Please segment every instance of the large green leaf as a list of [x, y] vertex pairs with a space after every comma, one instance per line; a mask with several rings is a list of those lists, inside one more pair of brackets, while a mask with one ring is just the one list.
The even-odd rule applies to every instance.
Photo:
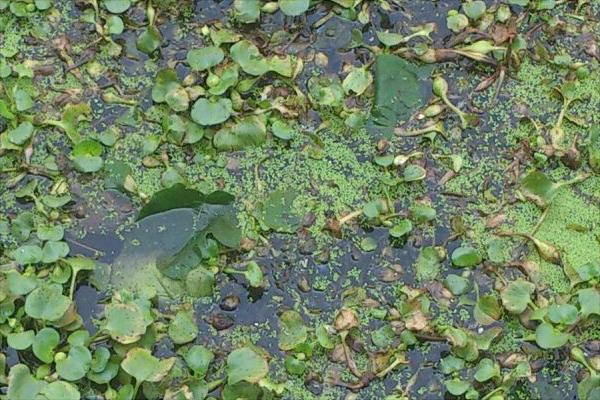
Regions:
[[239, 150], [248, 147], [257, 146], [265, 142], [267, 138], [267, 131], [264, 119], [258, 116], [249, 116], [241, 119], [233, 124], [228, 124], [219, 130], [215, 135], [213, 139], [213, 143], [216, 149], [222, 151]]
[[268, 365], [266, 360], [263, 356], [259, 354], [253, 349], [248, 346], [232, 351], [227, 358], [227, 371], [228, 383], [232, 385], [243, 381], [251, 383], [255, 383], [267, 375], [268, 371]]
[[394, 55], [384, 54], [377, 56], [375, 64], [375, 97], [369, 129], [374, 135], [391, 135], [391, 128], [402, 122], [406, 121], [417, 109], [425, 104], [430, 95], [429, 87], [426, 82], [431, 72], [431, 66], [418, 66]]

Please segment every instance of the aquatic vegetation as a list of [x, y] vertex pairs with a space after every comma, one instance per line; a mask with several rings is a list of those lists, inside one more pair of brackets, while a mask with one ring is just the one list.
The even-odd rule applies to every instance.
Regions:
[[600, 392], [600, 176], [598, 7], [597, 1], [469, 0], [463, 2], [331, 0], [236, 0], [231, 2], [154, 0], [0, 0], [0, 339], [0, 389], [7, 400], [104, 398], [109, 400], [172, 399], [471, 399], [597, 398]]

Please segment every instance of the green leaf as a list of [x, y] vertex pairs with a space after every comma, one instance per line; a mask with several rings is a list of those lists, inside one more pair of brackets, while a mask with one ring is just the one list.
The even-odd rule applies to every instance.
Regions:
[[227, 124], [216, 133], [213, 139], [213, 143], [215, 148], [220, 151], [230, 151], [239, 150], [244, 148], [258, 146], [264, 143], [267, 138], [267, 131], [264, 119], [258, 116], [247, 116], [232, 124]]
[[477, 367], [474, 377], [478, 382], [484, 382], [489, 380], [493, 378], [500, 377], [501, 373], [499, 364], [487, 358], [482, 358]]
[[467, 3], [463, 3], [462, 7], [464, 12], [469, 19], [473, 20], [477, 20], [481, 18], [485, 14], [486, 10], [486, 3], [482, 0], [476, 0], [472, 1], [468, 1]]
[[136, 303], [116, 303], [114, 302], [106, 306], [105, 311], [106, 323], [105, 328], [113, 339], [123, 344], [129, 344], [138, 341], [145, 332], [148, 324], [142, 308]]
[[199, 49], [190, 50], [187, 54], [187, 62], [193, 70], [199, 71], [203, 71], [213, 67], [219, 64], [224, 58], [224, 53], [219, 47], [213, 46], [210, 46]]
[[124, 371], [136, 379], [136, 384], [146, 381], [155, 382], [159, 382], [169, 371], [175, 362], [175, 358], [172, 358], [160, 360], [152, 355], [150, 350], [142, 348], [133, 348], [128, 351], [126, 356], [121, 363], [121, 366]]
[[231, 352], [227, 358], [227, 370], [228, 384], [232, 385], [243, 381], [251, 383], [256, 383], [266, 376], [269, 370], [267, 362], [263, 356], [258, 354], [256, 351], [249, 347], [242, 347]]
[[193, 310], [183, 310], [178, 312], [177, 313], [174, 319], [170, 322], [168, 330], [169, 335], [175, 344], [184, 344], [192, 341], [198, 336], [198, 330], [194, 316]]
[[39, 225], [36, 230], [36, 234], [39, 240], [44, 241], [59, 241], [63, 239], [64, 235], [64, 229], [62, 225]]
[[168, 93], [179, 86], [179, 82], [176, 73], [173, 69], [168, 68], [158, 71], [155, 79], [155, 83], [152, 89], [152, 98], [154, 102], [161, 103], [166, 101], [166, 97]]
[[62, 381], [54, 381], [49, 384], [39, 392], [49, 400], [78, 400], [82, 397], [76, 386], [70, 383]]
[[261, 221], [266, 227], [277, 232], [292, 233], [298, 229], [300, 222], [300, 217], [293, 211], [293, 204], [297, 196], [293, 191], [278, 190], [269, 194], [262, 206], [260, 215]]
[[456, 296], [464, 294], [468, 287], [469, 281], [464, 277], [453, 274], [449, 274], [445, 280], [445, 286]]
[[296, 130], [283, 121], [278, 119], [271, 123], [271, 130], [274, 136], [282, 140], [287, 141], [292, 139], [296, 134]]
[[464, 381], [458, 378], [453, 379], [444, 381], [447, 390], [451, 394], [455, 396], [459, 396], [465, 393], [471, 386], [471, 385], [468, 381]]
[[214, 358], [214, 354], [209, 349], [202, 345], [194, 345], [184, 354], [184, 359], [188, 367], [193, 371], [195, 376], [200, 377], [204, 377], [208, 371], [209, 366]]
[[149, 55], [159, 48], [161, 44], [162, 37], [160, 31], [156, 27], [152, 26], [148, 26], [140, 35], [137, 40], [136, 45], [139, 51]]
[[131, 4], [131, 0], [103, 0], [103, 3], [106, 9], [110, 12], [114, 14], [118, 14], [122, 13], [126, 11], [130, 8]]
[[55, 321], [62, 317], [69, 307], [71, 303], [70, 299], [62, 294], [62, 286], [57, 284], [46, 284], [33, 290], [27, 297], [25, 303], [25, 311], [30, 317], [47, 321]]
[[33, 330], [28, 330], [23, 332], [13, 333], [9, 333], [7, 336], [7, 344], [12, 348], [16, 350], [24, 350], [28, 348], [32, 345], [34, 339], [35, 333]]
[[475, 306], [474, 311], [474, 317], [477, 322], [483, 325], [487, 325], [491, 324], [500, 319], [502, 312], [501, 308], [495, 296], [491, 295], [485, 295], [480, 297]]
[[15, 261], [20, 265], [27, 265], [36, 264], [41, 262], [43, 257], [43, 251], [39, 246], [35, 245], [24, 245], [18, 248], [17, 248], [14, 254]]
[[34, 128], [31, 122], [25, 121], [19, 124], [16, 128], [8, 132], [8, 138], [10, 142], [18, 146], [20, 146], [24, 144], [33, 136]]
[[413, 227], [413, 226], [412, 222], [408, 219], [404, 218], [397, 222], [393, 227], [389, 229], [389, 235], [395, 238], [399, 238], [403, 237], [407, 235], [412, 231]]
[[535, 334], [535, 339], [537, 344], [543, 349], [552, 349], [561, 347], [567, 343], [571, 336], [558, 330], [548, 323], [541, 323], [537, 328]]
[[453, 251], [451, 258], [452, 262], [455, 267], [472, 267], [477, 265], [482, 262], [482, 258], [479, 252], [475, 249], [471, 247], [467, 246], [461, 246]]
[[290, 16], [298, 16], [302, 14], [308, 10], [310, 2], [309, 0], [278, 0], [279, 7], [284, 14]]
[[101, 156], [103, 152], [103, 147], [99, 142], [89, 139], [85, 139], [76, 144], [73, 149], [70, 156], [76, 169], [80, 172], [87, 173], [97, 172], [103, 167], [103, 160]]
[[219, 69], [213, 74], [209, 74], [209, 77], [207, 79], [208, 88], [208, 92], [212, 95], [218, 96], [223, 94], [230, 88], [238, 83], [239, 75], [239, 68], [237, 64], [232, 64]]
[[292, 350], [297, 346], [305, 342], [308, 336], [308, 332], [301, 315], [297, 312], [292, 310], [288, 310], [279, 315], [279, 326], [280, 330], [279, 335], [279, 348], [284, 351]]
[[451, 10], [448, 14], [446, 21], [447, 22], [447, 26], [452, 32], [457, 33], [461, 31], [467, 27], [469, 23], [468, 18], [463, 14], [458, 13], [456, 10]]
[[109, 34], [113, 35], [117, 35], [121, 34], [124, 30], [124, 25], [123, 20], [118, 16], [114, 15], [107, 17], [106, 24], [107, 30]]
[[199, 98], [194, 104], [191, 111], [191, 118], [197, 123], [203, 126], [215, 125], [226, 121], [231, 115], [233, 111], [231, 100], [226, 98], [220, 98], [213, 100], [209, 100], [205, 98]]
[[501, 290], [501, 296], [504, 307], [510, 312], [516, 314], [522, 313], [527, 307], [531, 300], [530, 296], [535, 291], [535, 285], [527, 281], [520, 279], [511, 282]]
[[230, 48], [230, 57], [241, 67], [244, 72], [254, 76], [260, 76], [269, 71], [269, 66], [267, 61], [254, 44], [246, 40], [241, 40]]
[[35, 379], [30, 373], [29, 368], [23, 364], [15, 364], [10, 370], [8, 380], [7, 400], [29, 400], [36, 399], [38, 394], [46, 386], [46, 382]]
[[79, 345], [72, 345], [67, 356], [63, 353], [59, 353], [55, 356], [56, 370], [59, 376], [64, 379], [70, 381], [76, 381], [84, 377], [89, 370], [92, 358], [90, 351], [86, 347]]
[[405, 182], [413, 182], [420, 181], [426, 178], [427, 172], [423, 167], [413, 164], [409, 164], [411, 165], [406, 166], [403, 172], [403, 178]]
[[234, 16], [236, 20], [242, 23], [251, 23], [255, 22], [259, 19], [260, 15], [261, 2], [254, 0], [235, 0], [233, 4], [234, 8]]
[[576, 307], [570, 304], [553, 304], [548, 307], [548, 317], [550, 321], [556, 324], [568, 325], [572, 325], [577, 321], [578, 317], [578, 311]]
[[8, 287], [11, 293], [17, 296], [25, 295], [33, 290], [37, 287], [37, 281], [35, 276], [27, 275], [22, 275], [15, 270], [10, 270], [5, 273], [7, 279]]
[[418, 66], [394, 55], [384, 54], [376, 56], [375, 69], [375, 98], [373, 106], [371, 119], [367, 127], [372, 134], [379, 135], [391, 135], [393, 127], [408, 120], [415, 110], [425, 105], [430, 95], [428, 88], [424, 83], [431, 73], [431, 66]]
[[359, 68], [353, 67], [350, 72], [343, 81], [342, 85], [346, 93], [352, 92], [357, 95], [363, 94], [373, 81], [373, 77], [366, 67]]
[[341, 106], [344, 99], [344, 90], [337, 76], [314, 76], [309, 79], [308, 83], [309, 97], [313, 103], [320, 106], [335, 107]]
[[33, 107], [34, 103], [33, 100], [27, 92], [21, 89], [16, 89], [14, 93], [14, 99], [16, 108], [18, 112], [26, 111]]
[[438, 253], [435, 248], [428, 246], [430, 247], [423, 247], [416, 261], [415, 266], [415, 270], [417, 278], [422, 281], [426, 281], [433, 280], [437, 278], [441, 270], [441, 264], [440, 259]]
[[55, 329], [51, 328], [43, 328], [36, 334], [33, 343], [32, 349], [35, 356], [44, 363], [49, 364], [53, 361], [54, 351], [56, 347], [60, 342], [60, 335]]
[[46, 264], [50, 264], [55, 262], [62, 258], [66, 257], [70, 251], [69, 247], [67, 243], [62, 241], [47, 241], [44, 245], [42, 251], [42, 263]]
[[404, 36], [398, 33], [386, 31], [376, 31], [377, 39], [383, 44], [388, 47], [392, 47], [404, 42]]
[[80, 121], [82, 120], [91, 113], [91, 107], [86, 103], [81, 103], [79, 104], [67, 104], [63, 110], [61, 121], [49, 120], [44, 121], [44, 123], [50, 125], [58, 127], [65, 132], [72, 143], [77, 143], [82, 140], [78, 131]]
[[588, 288], [586, 289], [582, 289], [577, 292], [578, 296], [578, 300], [580, 305], [580, 311], [583, 318], [586, 318], [593, 314], [600, 315], [600, 294], [597, 288]]
[[187, 292], [190, 296], [198, 298], [201, 297], [208, 297], [212, 295], [216, 281], [214, 273], [202, 267], [198, 267], [192, 270], [186, 275], [185, 281]]
[[555, 183], [544, 174], [535, 170], [531, 172], [522, 180], [520, 188], [521, 193], [527, 198], [543, 208], [547, 207], [552, 201], [556, 195], [560, 185]]

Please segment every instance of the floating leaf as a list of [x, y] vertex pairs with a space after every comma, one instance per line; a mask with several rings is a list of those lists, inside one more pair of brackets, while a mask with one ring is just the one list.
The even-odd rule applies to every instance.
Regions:
[[199, 49], [190, 50], [187, 54], [187, 61], [190, 66], [193, 70], [199, 71], [203, 71], [213, 67], [219, 64], [224, 58], [224, 53], [219, 47], [213, 46], [210, 46]]
[[27, 400], [36, 399], [38, 394], [46, 386], [46, 382], [35, 379], [30, 373], [29, 368], [23, 364], [15, 364], [10, 370], [8, 378], [7, 400]]
[[234, 0], [233, 7], [234, 5], [234, 15], [236, 20], [243, 23], [251, 23], [255, 22], [259, 19], [260, 15], [260, 10], [261, 2], [254, 0]]
[[520, 314], [526, 309], [531, 300], [530, 296], [535, 291], [535, 285], [527, 281], [519, 279], [511, 282], [501, 290], [501, 296], [504, 307], [511, 313]]
[[63, 316], [71, 304], [71, 300], [62, 294], [62, 286], [57, 284], [47, 284], [34, 289], [27, 297], [25, 303], [25, 311], [31, 318], [40, 319], [48, 321], [53, 321], [57, 320]]
[[84, 377], [89, 370], [92, 358], [90, 351], [86, 347], [79, 345], [72, 345], [67, 356], [63, 353], [59, 353], [55, 356], [56, 370], [60, 377], [69, 381], [76, 381]]
[[292, 233], [297, 229], [300, 223], [300, 218], [293, 210], [293, 203], [297, 196], [294, 192], [290, 191], [279, 190], [271, 193], [263, 203], [261, 215], [261, 222], [268, 228], [278, 232]]
[[537, 344], [543, 349], [551, 349], [558, 348], [563, 346], [567, 343], [571, 336], [558, 330], [548, 323], [541, 323], [537, 328], [535, 334], [535, 339]]
[[479, 252], [475, 249], [471, 247], [467, 246], [462, 246], [454, 250], [451, 257], [453, 265], [457, 267], [470, 267], [478, 265], [482, 262], [482, 258]]
[[214, 353], [204, 346], [200, 345], [194, 345], [185, 353], [184, 358], [186, 363], [189, 368], [194, 372], [195, 376], [201, 377], [205, 376], [208, 370], [210, 364], [214, 358]]
[[384, 54], [376, 56], [375, 69], [375, 97], [369, 129], [373, 134], [382, 135], [391, 135], [393, 127], [402, 122], [407, 121], [414, 111], [423, 106], [429, 97], [429, 89], [424, 83], [431, 73], [431, 66], [417, 66], [399, 57], [393, 55]]
[[139, 305], [135, 303], [116, 303], [114, 302], [106, 306], [105, 312], [106, 322], [105, 328], [113, 339], [124, 344], [129, 344], [138, 341], [145, 332], [148, 324], [143, 311]]
[[310, 2], [309, 0], [278, 0], [279, 7], [284, 14], [290, 16], [298, 16], [302, 14], [308, 10]]
[[363, 94], [373, 81], [373, 77], [366, 67], [360, 68], [353, 68], [343, 81], [342, 85], [346, 93], [352, 92], [357, 95]]
[[416, 261], [415, 265], [415, 269], [416, 275], [418, 279], [424, 281], [433, 280], [437, 278], [441, 270], [441, 264], [440, 260], [439, 255], [435, 248], [431, 247], [423, 247]]
[[150, 350], [142, 348], [133, 348], [128, 351], [126, 356], [121, 363], [122, 369], [136, 379], [136, 387], [145, 381], [154, 382], [159, 382], [169, 371], [175, 362], [175, 358], [160, 360], [152, 355]]
[[493, 378], [500, 377], [501, 373], [499, 364], [487, 358], [483, 358], [479, 363], [476, 371], [474, 377], [476, 381], [481, 382], [485, 382]]
[[39, 246], [35, 245], [23, 245], [16, 250], [14, 254], [15, 261], [21, 265], [27, 265], [36, 264], [41, 262], [43, 257], [43, 251]]
[[289, 310], [282, 313], [279, 317], [279, 325], [280, 329], [279, 338], [279, 348], [284, 351], [292, 350], [297, 346], [305, 342], [307, 339], [308, 332], [301, 315], [297, 311]]
[[103, 3], [106, 9], [110, 12], [114, 14], [118, 14], [122, 13], [126, 11], [130, 8], [131, 4], [131, 0], [103, 0]]
[[221, 98], [214, 100], [210, 100], [203, 98], [199, 98], [194, 104], [191, 111], [191, 118], [197, 123], [203, 126], [215, 125], [224, 122], [229, 118], [233, 111], [232, 108], [232, 101], [226, 98]]
[[338, 107], [342, 104], [344, 97], [344, 90], [337, 76], [314, 76], [309, 79], [308, 84], [309, 96], [312, 102], [321, 106]]
[[267, 131], [264, 119], [258, 116], [247, 116], [232, 124], [228, 124], [219, 130], [215, 135], [213, 139], [213, 143], [216, 149], [220, 151], [228, 151], [239, 150], [248, 147], [258, 146], [265, 142], [267, 137]]
[[54, 350], [60, 342], [60, 335], [55, 329], [51, 328], [43, 328], [36, 334], [32, 345], [32, 349], [35, 356], [43, 362], [47, 364], [53, 362]]
[[241, 40], [230, 48], [230, 57], [241, 67], [243, 71], [251, 75], [260, 76], [269, 71], [269, 66], [266, 58], [262, 55], [257, 47], [252, 43], [246, 40]]
[[462, 380], [458, 378], [453, 378], [455, 379], [443, 381], [449, 393], [455, 396], [459, 396], [464, 394], [472, 385], [467, 381]]
[[409, 234], [412, 230], [413, 226], [412, 222], [408, 219], [402, 219], [396, 223], [393, 227], [389, 229], [389, 235], [395, 238], [400, 238], [405, 236]]
[[481, 18], [485, 14], [486, 10], [486, 3], [482, 0], [475, 0], [463, 3], [462, 7], [465, 14], [469, 19], [473, 20], [477, 20]]
[[10, 142], [18, 146], [20, 146], [24, 144], [32, 137], [34, 130], [32, 123], [28, 121], [24, 121], [19, 124], [16, 128], [8, 132], [8, 138]]
[[24, 350], [30, 347], [32, 344], [36, 333], [32, 330], [26, 330], [28, 331], [8, 333], [7, 338], [7, 344], [12, 348], [16, 350]]
[[553, 304], [548, 307], [547, 315], [551, 322], [556, 323], [554, 324], [570, 325], [574, 324], [578, 318], [578, 311], [576, 307], [570, 304]]
[[55, 381], [50, 383], [45, 387], [41, 390], [40, 394], [44, 396], [49, 400], [78, 400], [82, 397], [76, 386], [70, 383], [62, 381]]
[[243, 381], [251, 383], [256, 383], [266, 376], [269, 370], [267, 362], [263, 356], [258, 354], [256, 351], [249, 347], [242, 347], [231, 352], [227, 358], [227, 370], [228, 384], [233, 385], [239, 382]]
[[195, 339], [198, 334], [198, 330], [194, 316], [193, 310], [182, 310], [177, 313], [169, 325], [168, 332], [170, 337], [175, 344], [182, 344], [187, 343]]
[[154, 26], [148, 26], [139, 36], [136, 42], [137, 49], [141, 52], [149, 55], [159, 48], [161, 44], [162, 37], [160, 31]]
[[600, 315], [600, 294], [597, 288], [588, 288], [586, 289], [582, 289], [577, 292], [580, 306], [580, 311], [583, 318], [586, 318], [593, 314]]

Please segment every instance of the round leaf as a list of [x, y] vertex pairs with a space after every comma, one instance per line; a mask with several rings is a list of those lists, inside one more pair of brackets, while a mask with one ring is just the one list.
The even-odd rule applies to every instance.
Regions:
[[251, 348], [245, 347], [232, 351], [227, 358], [227, 373], [229, 385], [233, 385], [239, 382], [243, 381], [251, 383], [256, 383], [268, 374], [268, 367], [267, 360]]
[[70, 299], [62, 294], [62, 286], [57, 284], [48, 284], [37, 288], [28, 295], [25, 302], [25, 311], [31, 318], [40, 319], [48, 321], [54, 321], [62, 317], [69, 307], [71, 303]]
[[279, 348], [284, 351], [291, 350], [306, 341], [308, 332], [301, 315], [297, 312], [292, 310], [284, 311], [279, 318], [279, 325], [280, 329], [279, 338]]
[[202, 71], [206, 70], [215, 66], [219, 64], [224, 58], [224, 52], [218, 47], [214, 46], [210, 46], [199, 49], [192, 50], [187, 53], [187, 61], [190, 66], [193, 70]]
[[194, 104], [191, 111], [191, 116], [194, 121], [202, 126], [215, 125], [226, 121], [230, 116], [233, 111], [232, 108], [232, 101], [226, 98], [221, 98], [215, 101], [211, 101], [204, 98], [199, 98]]
[[52, 362], [54, 353], [53, 352], [54, 348], [59, 344], [60, 340], [60, 336], [56, 330], [52, 328], [44, 328], [36, 334], [34, 339], [32, 349], [35, 356], [43, 362], [48, 364]]
[[457, 267], [471, 267], [479, 264], [482, 260], [481, 256], [477, 250], [471, 247], [465, 246], [461, 246], [453, 251], [452, 256], [451, 255], [453, 265]]
[[308, 10], [310, 1], [308, 0], [279, 0], [279, 7], [284, 14], [290, 16], [297, 16], [302, 14]]

